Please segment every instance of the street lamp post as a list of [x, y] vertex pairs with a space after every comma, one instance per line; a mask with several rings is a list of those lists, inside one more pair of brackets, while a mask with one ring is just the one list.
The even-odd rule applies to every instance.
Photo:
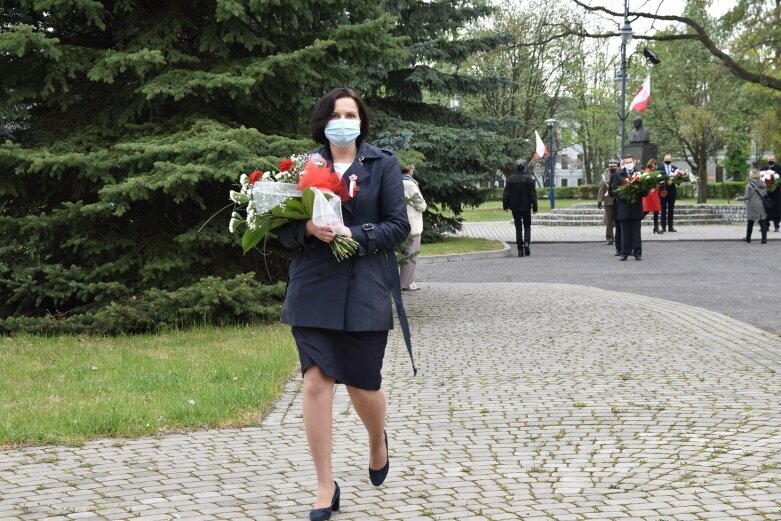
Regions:
[[556, 122], [556, 120], [552, 118], [545, 120], [548, 129], [549, 145], [549, 194], [550, 208], [552, 211], [555, 207], [555, 189], [554, 191], [555, 184], [554, 167], [555, 163], [554, 159], [553, 136], [553, 126]]
[[620, 157], [624, 158], [625, 130], [625, 122], [627, 118], [626, 97], [627, 69], [626, 47], [631, 41], [633, 34], [631, 26], [628, 19], [628, 4], [629, 0], [624, 0], [624, 23], [619, 32], [621, 37], [621, 109], [619, 117], [621, 121], [620, 126]]

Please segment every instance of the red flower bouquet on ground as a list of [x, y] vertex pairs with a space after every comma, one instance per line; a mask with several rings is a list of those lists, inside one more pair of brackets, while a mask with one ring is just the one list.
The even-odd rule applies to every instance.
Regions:
[[230, 233], [242, 233], [242, 246], [245, 254], [260, 243], [275, 229], [289, 222], [313, 220], [317, 226], [329, 226], [338, 235], [329, 243], [338, 262], [348, 258], [357, 252], [358, 244], [355, 240], [340, 233], [344, 228], [340, 204], [349, 199], [340, 176], [331, 170], [330, 165], [319, 155], [296, 155], [281, 161], [276, 172], [269, 171], [265, 172], [255, 171], [249, 176], [243, 174], [240, 178], [240, 191], [231, 190], [229, 196], [236, 205], [229, 224]]

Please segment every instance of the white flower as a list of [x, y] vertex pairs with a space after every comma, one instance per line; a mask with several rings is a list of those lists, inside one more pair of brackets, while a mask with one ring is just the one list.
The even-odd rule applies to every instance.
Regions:
[[235, 233], [238, 225], [241, 221], [242, 222], [240, 214], [234, 211], [231, 216], [231, 218], [229, 222], [229, 229], [230, 233]]
[[248, 181], [248, 177], [246, 174], [242, 174], [239, 181], [242, 186], [244, 186], [246, 185]]
[[262, 181], [266, 181], [271, 179], [271, 175], [272, 175], [270, 171], [265, 171], [267, 172], [264, 172], [261, 178]]
[[193, 405], [195, 405], [195, 400], [191, 400], [193, 399], [189, 400], [188, 399], [188, 404], [192, 406]]

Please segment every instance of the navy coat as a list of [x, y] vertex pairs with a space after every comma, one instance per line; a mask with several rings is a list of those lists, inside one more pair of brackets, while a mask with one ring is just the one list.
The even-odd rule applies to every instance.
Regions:
[[[668, 194], [666, 198], [668, 202], [674, 202], [677, 197], [677, 186], [673, 182], [667, 183], [667, 177], [666, 165], [662, 163], [658, 165], [656, 170], [664, 174], [665, 178], [665, 182], [661, 183], [663, 184], [662, 190], [668, 190]], [[671, 165], [670, 168], [671, 175], [679, 168], [675, 165]]]
[[[614, 189], [621, 184], [625, 178], [629, 176], [625, 169], [621, 169], [614, 173], [611, 179], [608, 192], [612, 196], [614, 196], [615, 221], [634, 220], [642, 220], [645, 215], [642, 205], [642, 199], [631, 203], [628, 202], [615, 195]], [[636, 168], [633, 173], [639, 172]]]
[[[350, 175], [356, 175], [358, 191], [352, 199], [342, 204], [343, 218], [359, 245], [359, 253], [341, 262], [336, 261], [329, 245], [312, 236], [305, 237], [305, 221], [289, 223], [275, 230], [283, 246], [298, 248], [298, 252], [290, 266], [287, 290], [283, 308], [282, 321], [292, 326], [312, 327], [348, 331], [379, 331], [393, 329], [393, 321], [391, 300], [392, 280], [391, 270], [397, 270], [394, 248], [403, 242], [410, 233], [401, 171], [398, 161], [391, 153], [364, 143], [359, 148], [355, 161], [343, 175], [343, 181], [348, 185]], [[326, 146], [316, 151], [330, 162], [330, 150]], [[363, 224], [374, 224], [374, 230], [365, 230]]]

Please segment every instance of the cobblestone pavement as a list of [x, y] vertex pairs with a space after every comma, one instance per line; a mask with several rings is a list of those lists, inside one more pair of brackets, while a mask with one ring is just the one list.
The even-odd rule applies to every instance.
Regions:
[[[781, 520], [781, 339], [743, 323], [699, 308], [598, 289], [559, 284], [485, 283], [427, 283], [425, 289], [407, 296], [420, 373], [414, 378], [398, 331], [393, 331], [384, 374], [389, 401], [390, 475], [386, 484], [377, 489], [368, 484], [366, 435], [341, 386], [336, 389], [334, 471], [342, 489], [342, 510], [333, 516], [335, 521], [383, 519], [538, 520]], [[314, 475], [306, 447], [300, 412], [300, 378], [294, 378], [268, 416], [256, 428], [210, 431], [136, 440], [91, 442], [79, 448], [46, 447], [0, 452], [0, 519], [306, 519], [313, 497]], [[662, 306], [671, 313], [664, 324], [656, 316]], [[605, 313], [607, 303], [623, 312]]]
[[[651, 229], [644, 220], [642, 235], [644, 241], [690, 241], [713, 240], [731, 240], [738, 241], [745, 236], [745, 225], [704, 225], [678, 226], [675, 233], [653, 234]], [[554, 242], [605, 242], [605, 226], [555, 226], [533, 225], [532, 230], [534, 241], [539, 243]], [[516, 239], [514, 225], [509, 221], [500, 221], [465, 223], [459, 235], [497, 240], [514, 243]], [[768, 240], [781, 240], [781, 233], [770, 231], [768, 235]], [[759, 242], [759, 231], [755, 228], [752, 238]]]

